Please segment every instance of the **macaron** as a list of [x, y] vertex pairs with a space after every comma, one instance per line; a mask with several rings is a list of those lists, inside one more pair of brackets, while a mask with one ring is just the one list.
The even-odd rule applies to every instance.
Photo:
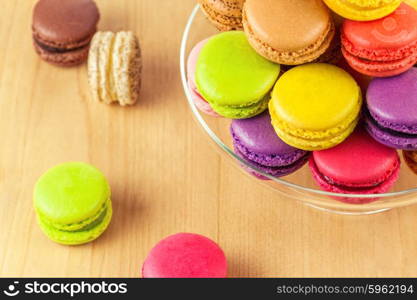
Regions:
[[403, 154], [404, 160], [410, 169], [416, 174], [417, 174], [417, 151], [403, 151]]
[[273, 126], [279, 137], [286, 143], [296, 148], [310, 151], [331, 148], [341, 143], [352, 133], [358, 122], [362, 103], [362, 96], [361, 89], [349, 73], [333, 65], [316, 63], [303, 65], [293, 68], [282, 75], [275, 86], [269, 106]]
[[142, 68], [141, 53], [139, 42], [134, 33], [129, 31], [115, 32], [97, 32], [92, 40], [88, 60], [88, 77], [92, 96], [97, 101], [108, 104], [117, 103], [123, 106], [132, 105], [136, 103], [139, 97], [141, 85], [141, 72]]
[[94, 1], [90, 0], [39, 0], [35, 6], [33, 12], [33, 18], [32, 27], [34, 46], [36, 51], [42, 59], [52, 64], [64, 67], [69, 67], [81, 64], [87, 60], [90, 42], [97, 29], [97, 24], [99, 20], [100, 16], [98, 9]]
[[383, 77], [394, 76], [404, 72], [411, 68], [417, 61], [417, 11], [403, 2], [399, 8], [389, 15], [381, 19], [367, 22], [361, 22], [349, 20], [345, 20], [342, 30], [342, 52], [348, 63], [357, 71], [370, 76], [377, 77]]
[[[309, 152], [294, 148], [284, 143], [276, 134], [272, 126], [269, 113], [267, 111], [259, 115], [250, 119], [238, 120], [233, 120], [230, 129], [235, 152], [238, 155], [252, 166], [274, 177], [280, 177], [288, 175], [300, 169], [307, 161], [309, 156]], [[253, 175], [261, 179], [267, 180], [268, 178], [263, 176], [250, 168], [245, 168]]]
[[392, 148], [408, 150], [417, 150], [417, 69], [415, 67], [400, 75], [386, 78], [375, 78], [370, 84], [367, 93], [367, 108], [364, 113], [366, 126], [369, 133], [378, 141]]
[[109, 185], [106, 179], [102, 173], [94, 167], [84, 163], [76, 162], [70, 162], [53, 167], [40, 177], [35, 186], [34, 193], [34, 205], [38, 222], [45, 235], [55, 242], [66, 245], [77, 245], [87, 243], [96, 239], [105, 231], [109, 224], [112, 216], [111, 194]]
[[[399, 177], [400, 163], [400, 158], [395, 150], [379, 143], [369, 136], [365, 130], [359, 128], [345, 141], [334, 148], [320, 151], [315, 151], [310, 159], [309, 164], [314, 178], [318, 185], [325, 191], [343, 194], [376, 194], [385, 193], [389, 191]], [[347, 198], [342, 196], [336, 198], [345, 202], [361, 204], [374, 201], [378, 198]]]
[[240, 31], [231, 31], [221, 33], [209, 39], [202, 49], [198, 57], [195, 76], [196, 83], [199, 94], [208, 102], [215, 112], [224, 117], [234, 119], [241, 119], [253, 117], [261, 113], [267, 109], [270, 91], [273, 87], [280, 73], [280, 65], [271, 62], [256, 53], [250, 45], [244, 33]]
[[150, 252], [145, 260], [142, 269], [142, 276], [145, 278], [223, 278], [227, 276], [227, 262], [223, 250], [213, 241], [201, 235], [188, 233], [179, 233], [168, 237], [159, 242]]
[[242, 10], [243, 4], [245, 0], [200, 0], [201, 9], [210, 21], [214, 24], [216, 28], [222, 31], [238, 30], [242, 30]]
[[412, 7], [417, 10], [417, 0], [405, 0], [404, 2]]
[[244, 30], [251, 44], [258, 53], [268, 59], [279, 64], [292, 65], [297, 65], [314, 61], [324, 53], [330, 46], [335, 34], [335, 27], [330, 12], [321, 0], [246, 0], [243, 11], [243, 20]]
[[360, 21], [367, 21], [379, 19], [388, 15], [394, 11], [398, 7], [402, 1], [400, 0], [358, 0], [324, 0], [325, 3], [335, 12], [345, 18], [348, 19]]
[[196, 67], [199, 55], [202, 48], [207, 43], [208, 39], [205, 39], [197, 44], [192, 50], [189, 55], [187, 65], [188, 87], [192, 97], [194, 103], [199, 110], [204, 113], [216, 117], [220, 116], [215, 112], [207, 101], [202, 97], [198, 91], [195, 81], [195, 75]]

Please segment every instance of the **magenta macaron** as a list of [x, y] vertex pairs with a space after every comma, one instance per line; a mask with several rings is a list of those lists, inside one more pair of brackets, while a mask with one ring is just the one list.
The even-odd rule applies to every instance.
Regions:
[[417, 61], [417, 11], [409, 5], [402, 3], [393, 13], [381, 19], [365, 22], [349, 20], [345, 20], [342, 29], [342, 51], [344, 56], [352, 68], [361, 73], [375, 77], [383, 77], [394, 76], [406, 71], [412, 67]]
[[168, 237], [159, 242], [149, 253], [142, 267], [142, 274], [144, 278], [223, 278], [227, 276], [227, 263], [225, 255], [221, 248], [213, 241], [201, 235], [188, 233], [179, 233]]
[[189, 55], [187, 63], [188, 87], [192, 97], [193, 102], [200, 111], [210, 116], [219, 117], [219, 115], [214, 111], [210, 105], [201, 95], [198, 91], [195, 81], [195, 74], [198, 57], [202, 49], [209, 39], [205, 39], [197, 44], [192, 50]]
[[[313, 176], [319, 186], [325, 191], [343, 194], [365, 194], [363, 195], [386, 193], [394, 184], [399, 177], [400, 163], [400, 159], [397, 151], [377, 142], [362, 128], [358, 128], [347, 140], [335, 147], [330, 149], [314, 152], [309, 163]], [[350, 198], [341, 196], [335, 198], [343, 202], [360, 204], [374, 201], [378, 198]]]

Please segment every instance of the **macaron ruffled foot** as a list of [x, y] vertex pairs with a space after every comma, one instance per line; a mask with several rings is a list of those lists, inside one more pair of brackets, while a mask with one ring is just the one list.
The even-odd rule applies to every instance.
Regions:
[[252, 167], [274, 177], [279, 177], [286, 176], [296, 171], [305, 165], [308, 160], [310, 153], [290, 146], [284, 143], [276, 134], [272, 126], [270, 116], [268, 112], [264, 113], [253, 118], [241, 120], [233, 120], [231, 126], [231, 133], [233, 141], [235, 153], [244, 160], [251, 166], [243, 165], [242, 167], [257, 178], [264, 180], [268, 180], [268, 178], [255, 171]]
[[94, 1], [90, 0], [39, 0], [34, 8], [32, 28], [34, 45], [36, 51], [42, 59], [57, 66], [68, 67], [79, 65], [87, 60], [90, 42], [97, 29], [97, 24], [99, 20], [100, 16], [98, 9]]
[[276, 81], [280, 73], [280, 65], [274, 63], [267, 60], [255, 52], [249, 43], [244, 33], [240, 31], [230, 31], [211, 37], [203, 47], [198, 57], [195, 76], [196, 83], [198, 92], [210, 105], [216, 113], [224, 117], [234, 119], [241, 119], [253, 117], [268, 109], [269, 93]]
[[417, 150], [417, 68], [413, 68], [408, 71], [400, 75], [394, 77], [380, 78], [373, 79], [368, 88], [367, 95], [366, 107], [364, 111], [364, 116], [366, 127], [371, 136], [379, 142], [395, 149], [412, 150]]
[[168, 237], [160, 241], [149, 253], [142, 267], [142, 276], [145, 278], [223, 278], [227, 276], [227, 262], [223, 250], [213, 241], [201, 235], [188, 233], [179, 233]]
[[212, 23], [215, 27], [221, 31], [241, 30], [243, 28], [242, 23], [242, 8], [245, 0], [200, 0], [201, 9], [207, 17]]
[[[314, 178], [319, 186], [325, 191], [342, 194], [348, 194], [365, 195], [385, 193], [388, 192], [398, 179], [400, 168], [400, 158], [395, 150], [379, 143], [370, 137], [364, 129], [358, 128], [348, 139], [341, 144], [331, 149], [320, 151], [314, 151], [309, 164]], [[376, 197], [367, 198], [355, 197], [350, 198], [341, 196], [334, 199], [341, 201], [354, 204], [360, 204], [372, 202], [379, 199]]]

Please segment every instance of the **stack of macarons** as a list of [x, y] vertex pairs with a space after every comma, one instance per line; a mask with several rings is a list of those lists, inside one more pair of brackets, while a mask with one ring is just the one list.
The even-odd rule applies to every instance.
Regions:
[[[236, 26], [220, 28], [223, 32], [207, 38], [192, 49], [188, 62], [189, 95], [200, 110], [208, 115], [232, 119], [230, 129], [234, 150], [246, 171], [261, 179], [271, 179], [291, 174], [303, 166], [308, 159], [313, 178], [323, 190], [340, 194], [379, 194], [389, 191], [399, 176], [400, 160], [396, 150], [404, 150], [405, 159], [412, 170], [417, 170], [417, 153], [417, 67], [417, 11], [408, 1], [392, 0], [381, 1], [365, 0], [248, 0], [234, 6], [233, 15], [242, 19], [242, 30]], [[218, 20], [230, 20], [230, 10], [215, 9], [237, 1], [201, 1], [203, 11], [218, 29]], [[362, 203], [377, 199], [377, 197], [364, 200], [358, 197], [351, 203]], [[217, 19], [213, 21], [211, 12], [215, 12]], [[349, 201], [341, 196], [340, 200]]]

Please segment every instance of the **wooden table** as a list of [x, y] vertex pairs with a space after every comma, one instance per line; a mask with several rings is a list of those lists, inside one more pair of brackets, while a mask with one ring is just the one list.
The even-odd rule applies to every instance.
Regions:
[[[144, 60], [144, 84], [140, 103], [131, 109], [94, 103], [88, 92], [86, 66], [70, 69], [55, 68], [40, 60], [33, 50], [30, 31], [32, 0], [2, 0], [3, 17], [0, 21], [0, 130], [2, 141], [0, 154], [0, 276], [61, 276], [138, 277], [143, 262], [150, 248], [163, 237], [178, 232], [194, 232], [209, 236], [220, 244], [228, 257], [230, 276], [244, 277], [341, 276], [417, 276], [417, 207], [398, 209], [383, 214], [364, 217], [346, 217], [324, 213], [284, 198], [245, 175], [215, 152], [192, 118], [182, 90], [178, 63], [180, 39], [188, 15], [195, 4], [195, 0], [97, 0], [102, 16], [99, 29], [119, 30], [128, 29], [137, 32], [142, 44]], [[113, 190], [114, 219], [108, 231], [94, 243], [78, 247], [65, 247], [50, 242], [41, 232], [37, 225], [32, 205], [32, 192], [35, 181], [47, 168], [59, 163], [73, 160], [90, 162], [106, 173]]]

